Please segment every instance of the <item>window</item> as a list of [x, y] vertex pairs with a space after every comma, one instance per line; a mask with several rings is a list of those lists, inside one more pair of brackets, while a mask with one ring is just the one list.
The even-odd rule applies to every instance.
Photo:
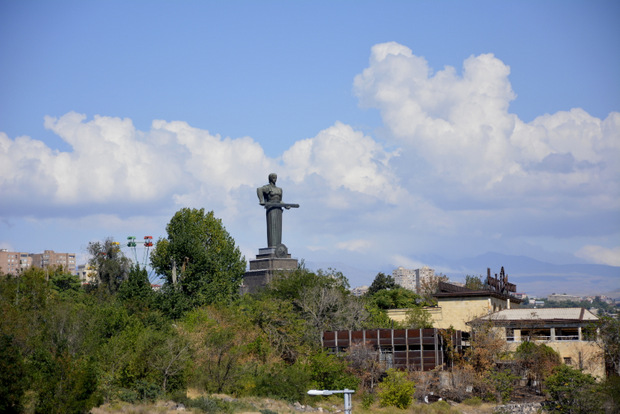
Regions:
[[564, 364], [568, 365], [572, 365], [572, 358], [570, 357], [564, 357], [563, 360], [564, 360]]

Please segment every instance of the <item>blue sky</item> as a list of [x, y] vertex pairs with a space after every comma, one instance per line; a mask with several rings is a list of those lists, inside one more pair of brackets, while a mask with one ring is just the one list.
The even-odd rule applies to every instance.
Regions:
[[429, 259], [469, 257], [490, 251], [527, 256], [556, 263], [594, 263], [620, 266], [620, 53], [620, 4], [615, 1], [470, 1], [294, 1], [128, 1], [1, 1], [0, 11], [0, 247], [21, 251], [73, 251], [83, 256], [88, 241], [137, 235], [165, 236], [165, 225], [177, 209], [187, 206], [214, 210], [249, 259], [265, 244], [264, 216], [255, 199], [255, 188], [265, 183], [269, 172], [276, 171], [287, 201], [301, 203], [301, 209], [285, 213], [284, 241], [293, 255], [310, 262], [339, 263], [368, 270], [367, 280], [352, 280], [354, 285], [370, 282], [376, 271], [427, 264], [448, 272]]

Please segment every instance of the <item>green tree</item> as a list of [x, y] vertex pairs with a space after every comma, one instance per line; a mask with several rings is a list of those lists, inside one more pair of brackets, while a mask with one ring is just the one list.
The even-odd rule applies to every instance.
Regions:
[[608, 317], [606, 316], [599, 319], [597, 326], [599, 330], [600, 340], [597, 342], [602, 349], [604, 354], [607, 370], [614, 375], [620, 376], [620, 316], [612, 317]]
[[382, 290], [387, 290], [395, 288], [396, 284], [394, 278], [390, 275], [386, 275], [381, 272], [376, 275], [373, 281], [366, 294], [371, 296], [378, 292]]
[[522, 374], [526, 376], [531, 381], [535, 381], [540, 385], [544, 379], [549, 376], [555, 367], [561, 364], [560, 355], [550, 347], [542, 343], [538, 344], [530, 341], [526, 341], [521, 343], [515, 352], [515, 359], [518, 363], [518, 367]]
[[215, 303], [227, 303], [238, 297], [238, 291], [246, 266], [245, 259], [220, 220], [215, 217], [212, 211], [205, 213], [204, 209], [195, 209], [183, 208], [176, 213], [166, 227], [168, 237], [158, 241], [151, 255], [151, 264], [157, 273], [164, 276], [168, 285], [176, 286], [188, 300], [191, 307]]
[[20, 348], [15, 344], [12, 336], [4, 334], [0, 334], [0, 412], [5, 413], [17, 413], [22, 411], [22, 398], [28, 387], [28, 383], [26, 375], [26, 367], [24, 363]]
[[401, 287], [397, 287], [387, 290], [381, 290], [377, 292], [372, 296], [372, 300], [376, 303], [379, 308], [384, 309], [401, 309], [417, 307], [427, 303], [421, 297], [412, 291]]
[[114, 242], [110, 237], [102, 242], [90, 242], [87, 249], [91, 257], [89, 261], [89, 265], [96, 270], [97, 285], [105, 291], [111, 294], [116, 293], [122, 282], [127, 279], [131, 265], [131, 260], [125, 256], [121, 250], [118, 242]]
[[267, 286], [259, 296], [265, 300], [269, 298], [290, 301], [293, 305], [293, 309], [306, 323], [306, 337], [313, 343], [318, 344], [323, 331], [329, 330], [352, 329], [361, 329], [370, 316], [363, 299], [353, 296], [348, 289], [348, 281], [342, 273], [331, 269], [327, 271], [320, 270], [315, 273], [305, 269], [301, 268], [294, 271], [280, 274]]
[[431, 314], [422, 307], [418, 306], [409, 309], [406, 313], [406, 319], [404, 323], [405, 327], [408, 328], [418, 329], [431, 328], [433, 327], [433, 322]]
[[133, 265], [129, 273], [127, 280], [122, 283], [119, 289], [118, 294], [119, 298], [135, 311], [142, 310], [146, 310], [151, 307], [155, 296], [150, 283], [146, 269], [142, 269], [139, 265]]
[[465, 280], [465, 287], [474, 290], [483, 290], [485, 287], [484, 283], [482, 279], [482, 276], [466, 275]]

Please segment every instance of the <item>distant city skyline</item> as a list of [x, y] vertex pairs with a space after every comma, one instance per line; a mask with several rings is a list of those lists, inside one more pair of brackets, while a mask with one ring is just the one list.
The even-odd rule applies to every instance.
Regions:
[[286, 202], [300, 203], [299, 211], [284, 216], [283, 240], [292, 256], [310, 263], [340, 267], [355, 286], [370, 284], [377, 271], [428, 266], [443, 274], [480, 273], [506, 263], [489, 263], [485, 255], [541, 261], [560, 268], [539, 265], [535, 275], [506, 264], [506, 271], [532, 290], [550, 293], [557, 286], [620, 289], [620, 38], [620, 3], [614, 1], [474, 2], [432, 2], [372, 1], [348, 2], [155, 1], [21, 2], [0, 0], [0, 237], [0, 248], [16, 251], [41, 251], [48, 248], [76, 253], [79, 264], [87, 260], [87, 243], [111, 237], [123, 244], [128, 236], [161, 238], [172, 215], [182, 207], [213, 209], [249, 261], [264, 244], [264, 214], [256, 199], [256, 189], [275, 171]]

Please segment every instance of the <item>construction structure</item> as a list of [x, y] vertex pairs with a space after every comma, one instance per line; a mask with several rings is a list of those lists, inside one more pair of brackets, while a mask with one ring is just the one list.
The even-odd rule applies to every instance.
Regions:
[[433, 328], [430, 329], [378, 329], [351, 331], [352, 330], [330, 331], [323, 332], [322, 339], [322, 346], [332, 353], [346, 352], [348, 348], [356, 344], [360, 344], [371, 347], [377, 352], [377, 357], [386, 369], [393, 368], [411, 370], [428, 371], [436, 369], [443, 369], [452, 363], [450, 356], [455, 353], [462, 353], [463, 347], [463, 332], [454, 330], [441, 330]]

